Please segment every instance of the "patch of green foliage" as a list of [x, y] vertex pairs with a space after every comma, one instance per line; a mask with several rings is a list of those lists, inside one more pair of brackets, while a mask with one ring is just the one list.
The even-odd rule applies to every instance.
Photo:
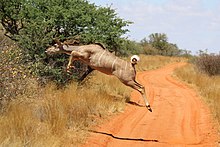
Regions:
[[148, 55], [155, 55], [172, 56], [183, 56], [187, 57], [190, 56], [191, 51], [190, 53], [188, 50], [185, 50], [179, 49], [177, 45], [172, 43], [168, 42], [168, 38], [166, 34], [164, 33], [153, 33], [149, 35], [149, 39], [143, 38], [145, 39], [141, 40], [141, 44], [143, 47], [143, 52]]
[[67, 75], [65, 69], [67, 59], [67, 55], [57, 55], [52, 58], [47, 56], [45, 53], [45, 49], [49, 46], [53, 44], [53, 38], [59, 38], [60, 40], [64, 40], [68, 38], [78, 38], [82, 44], [87, 44], [95, 42], [100, 42], [106, 45], [109, 50], [114, 51], [118, 54], [126, 54], [127, 51], [122, 47], [126, 40], [121, 37], [129, 31], [125, 27], [129, 25], [131, 22], [121, 19], [112, 7], [99, 7], [94, 4], [92, 4], [85, 0], [0, 0], [0, 17], [1, 23], [6, 31], [4, 34], [13, 40], [15, 40], [22, 50], [23, 54], [22, 58], [28, 69], [35, 75], [40, 76], [42, 81], [52, 80], [62, 84], [74, 78], [77, 75]]

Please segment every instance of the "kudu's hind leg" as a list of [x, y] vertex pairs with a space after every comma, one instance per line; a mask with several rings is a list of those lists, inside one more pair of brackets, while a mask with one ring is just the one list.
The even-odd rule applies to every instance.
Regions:
[[89, 66], [88, 67], [88, 68], [86, 72], [79, 78], [79, 82], [82, 82], [87, 76], [88, 75], [94, 70], [94, 69]]
[[142, 87], [142, 85], [135, 81], [131, 81], [126, 84], [127, 85], [136, 90], [140, 92], [145, 102], [147, 108], [151, 113], [152, 111], [152, 110], [148, 101], [146, 97], [145, 89], [143, 85]]

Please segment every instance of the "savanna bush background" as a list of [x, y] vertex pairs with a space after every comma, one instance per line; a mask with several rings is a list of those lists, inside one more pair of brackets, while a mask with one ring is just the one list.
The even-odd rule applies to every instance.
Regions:
[[200, 71], [205, 73], [211, 76], [218, 75], [220, 75], [220, 55], [210, 54], [212, 55], [207, 54], [203, 54], [199, 56], [195, 61], [196, 66]]

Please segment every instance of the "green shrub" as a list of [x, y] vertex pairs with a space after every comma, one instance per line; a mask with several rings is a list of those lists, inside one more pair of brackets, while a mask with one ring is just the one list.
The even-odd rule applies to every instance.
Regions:
[[126, 56], [131, 55], [143, 53], [143, 47], [138, 43], [134, 41], [126, 40], [127, 39], [123, 40], [123, 41], [120, 47], [121, 49], [120, 55]]
[[148, 55], [155, 55], [172, 56], [177, 56], [181, 54], [181, 51], [176, 44], [170, 43], [168, 42], [168, 38], [166, 34], [162, 33], [154, 33], [149, 35], [149, 39], [148, 39], [145, 38], [141, 40], [141, 45], [142, 45], [144, 49], [144, 53]]

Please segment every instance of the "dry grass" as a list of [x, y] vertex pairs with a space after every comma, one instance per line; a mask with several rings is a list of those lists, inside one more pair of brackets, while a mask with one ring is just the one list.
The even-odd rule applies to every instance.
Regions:
[[137, 68], [138, 71], [143, 71], [156, 69], [171, 63], [178, 62], [184, 62], [188, 59], [181, 57], [174, 57], [162, 56], [156, 55], [158, 56], [150, 56], [140, 55], [141, 61], [140, 59], [140, 63], [138, 63]]
[[208, 103], [213, 112], [214, 116], [218, 121], [220, 124], [220, 106], [219, 108], [220, 100], [220, 76], [213, 76], [211, 77], [205, 74], [198, 71], [194, 66], [194, 65], [189, 64], [182, 68], [180, 68], [175, 70], [175, 74], [180, 78], [188, 83], [196, 86], [201, 94]]
[[[98, 121], [103, 119], [114, 113], [121, 112], [124, 110], [125, 102], [129, 100], [131, 89], [123, 85], [119, 80], [112, 76], [110, 77], [96, 71], [92, 75], [87, 78], [86, 82], [81, 85], [74, 83], [69, 84], [66, 88], [58, 89], [52, 83], [43, 88], [37, 86], [36, 82], [31, 82], [31, 91], [35, 91], [31, 97], [30, 93], [21, 95], [12, 100], [6, 108], [4, 113], [0, 114], [0, 146], [73, 146], [77, 146], [78, 144], [83, 142], [88, 132], [86, 130], [90, 127], [97, 125]], [[178, 61], [183, 59], [174, 58], [176, 59], [171, 59], [167, 57], [155, 56], [141, 56], [141, 61], [138, 67], [141, 70], [154, 69], [169, 63]]]
[[[85, 136], [85, 129], [92, 125], [96, 124], [96, 118], [98, 117], [105, 118], [108, 114], [123, 111], [125, 104], [125, 95], [129, 95], [130, 92], [124, 86], [112, 79], [112, 81], [100, 74], [99, 76], [99, 81], [92, 84], [89, 81], [86, 86], [80, 87], [74, 82], [62, 90], [57, 90], [53, 84], [50, 84], [46, 87], [40, 90], [38, 97], [27, 98], [23, 95], [10, 103], [5, 113], [0, 118], [0, 146], [66, 146], [75, 145], [83, 140]], [[104, 84], [97, 85], [100, 83], [106, 83]]]
[[44, 88], [39, 89], [36, 85], [35, 89], [39, 91], [37, 97], [28, 98], [24, 95], [10, 102], [10, 103], [6, 110], [0, 118], [0, 146], [68, 146], [72, 145], [74, 146], [82, 142], [85, 137], [86, 129], [96, 124], [97, 118], [105, 118], [110, 114], [123, 111], [125, 106], [125, 102], [129, 97], [130, 93], [130, 89], [121, 84], [118, 80], [111, 78], [99, 73], [95, 73], [84, 85], [79, 86], [75, 83], [70, 84], [64, 89], [57, 89], [53, 84], [49, 84]]

